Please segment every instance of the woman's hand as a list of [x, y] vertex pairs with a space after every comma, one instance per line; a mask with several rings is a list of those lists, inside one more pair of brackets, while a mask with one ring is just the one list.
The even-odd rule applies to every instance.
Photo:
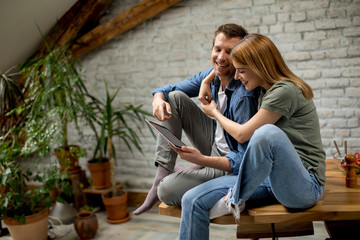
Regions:
[[214, 100], [213, 101], [212, 99], [210, 103], [204, 104], [202, 102], [201, 106], [204, 113], [210, 117], [215, 117], [215, 114], [218, 112], [217, 105]]
[[204, 156], [198, 149], [186, 146], [182, 146], [181, 149], [178, 149], [174, 148], [169, 142], [169, 144], [171, 147], [180, 157], [182, 159], [195, 164], [202, 165]]
[[213, 80], [215, 76], [214, 70], [212, 70], [208, 76], [202, 81], [201, 86], [199, 92], [198, 98], [199, 100], [202, 104], [206, 104], [210, 103], [211, 99], [211, 91], [210, 84]]

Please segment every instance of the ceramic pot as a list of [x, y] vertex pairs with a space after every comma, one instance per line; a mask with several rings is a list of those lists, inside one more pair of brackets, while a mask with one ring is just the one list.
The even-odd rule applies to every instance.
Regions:
[[74, 222], [74, 226], [77, 233], [80, 238], [80, 239], [85, 240], [90, 239], [94, 239], [97, 231], [98, 229], [98, 221], [96, 216], [93, 212], [89, 211], [81, 211], [76, 214], [76, 217]]
[[127, 211], [127, 204], [128, 194], [127, 192], [122, 190], [118, 190], [114, 197], [112, 191], [102, 194], [102, 199], [108, 216], [106, 220], [107, 222], [115, 224], [120, 223], [127, 222], [130, 218], [130, 216]]
[[25, 217], [25, 225], [19, 222], [14, 219], [3, 217], [3, 221], [7, 227], [13, 240], [47, 240], [48, 236], [48, 223], [49, 209], [44, 209], [44, 210], [36, 214]]
[[63, 224], [73, 224], [76, 217], [77, 212], [75, 208], [69, 204], [56, 201], [50, 212], [50, 217], [53, 217], [60, 220]]
[[68, 173], [76, 173], [80, 171], [81, 169], [79, 165], [79, 160], [75, 153], [71, 151], [69, 150], [74, 149], [75, 152], [79, 152], [80, 151], [80, 147], [76, 145], [68, 145], [70, 146], [55, 148], [54, 153], [57, 158], [60, 165], [61, 171], [65, 171]]
[[111, 170], [109, 161], [107, 158], [103, 158], [100, 163], [98, 159], [93, 159], [88, 161], [88, 168], [90, 172], [92, 180], [92, 186], [96, 189], [102, 189], [109, 188], [111, 185], [110, 170]]

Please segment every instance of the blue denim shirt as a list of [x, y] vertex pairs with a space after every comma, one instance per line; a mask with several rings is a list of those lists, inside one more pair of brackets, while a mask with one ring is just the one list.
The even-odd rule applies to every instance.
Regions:
[[[242, 83], [238, 80], [232, 79], [226, 88], [225, 93], [227, 97], [227, 102], [224, 113], [224, 116], [238, 123], [243, 124], [249, 120], [257, 111], [259, 93], [258, 89], [251, 91], [247, 91]], [[190, 98], [198, 96], [202, 80], [211, 72], [213, 68], [210, 68], [202, 71], [188, 79], [174, 84], [169, 84], [155, 89], [152, 93], [153, 95], [158, 92], [163, 93], [166, 102], [168, 98], [168, 93], [175, 90], [179, 90], [187, 94]], [[248, 142], [241, 144], [227, 133], [228, 132], [224, 131], [226, 140], [231, 151], [225, 155], [229, 160], [233, 173], [234, 174], [238, 174], [240, 164], [247, 146]], [[212, 97], [217, 104], [218, 99], [217, 95], [220, 85], [220, 81], [217, 75], [210, 85], [212, 93]]]

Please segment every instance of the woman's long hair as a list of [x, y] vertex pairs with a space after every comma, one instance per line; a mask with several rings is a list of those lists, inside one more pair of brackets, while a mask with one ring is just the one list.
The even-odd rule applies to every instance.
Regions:
[[244, 65], [248, 67], [253, 71], [264, 81], [272, 86], [277, 82], [281, 80], [292, 82], [301, 89], [302, 93], [307, 100], [313, 98], [313, 92], [310, 86], [297, 76], [288, 68], [279, 51], [272, 41], [264, 35], [253, 33], [255, 34], [250, 34], [245, 37], [233, 48], [231, 56], [233, 61], [241, 65]]

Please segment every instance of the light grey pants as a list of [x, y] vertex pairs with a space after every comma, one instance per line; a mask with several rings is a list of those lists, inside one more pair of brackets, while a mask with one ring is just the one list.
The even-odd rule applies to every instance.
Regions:
[[[174, 91], [169, 94], [168, 101], [171, 106], [172, 111], [172, 115], [170, 119], [161, 124], [166, 127], [180, 139], [181, 139], [183, 129], [192, 145], [205, 155], [219, 156], [223, 156], [218, 150], [214, 142], [216, 125], [216, 121], [208, 117], [187, 95], [180, 91]], [[180, 206], [183, 194], [188, 190], [200, 184], [212, 179], [225, 175], [228, 172], [212, 168], [205, 167], [198, 170], [190, 170], [172, 173], [161, 181], [158, 187], [158, 196], [160, 200], [168, 205]], [[176, 161], [177, 155], [171, 148], [162, 136], [158, 136], [155, 157], [155, 166], [160, 165], [173, 172]]]

